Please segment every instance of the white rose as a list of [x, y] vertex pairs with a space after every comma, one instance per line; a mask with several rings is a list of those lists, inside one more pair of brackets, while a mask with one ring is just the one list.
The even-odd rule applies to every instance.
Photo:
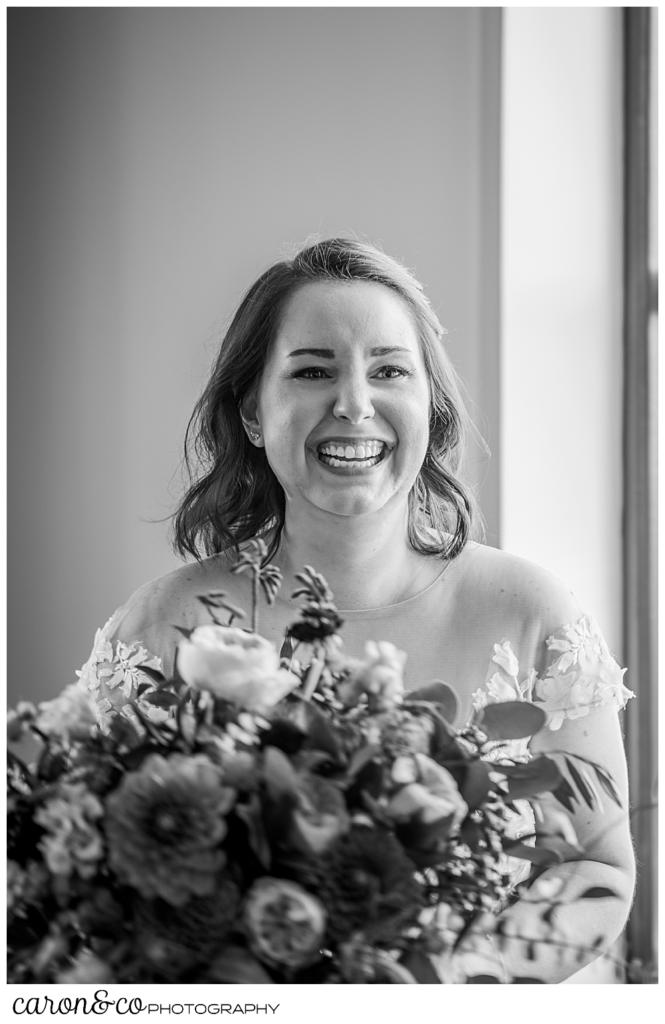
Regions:
[[[410, 759], [417, 773], [416, 779], [410, 779], [396, 791], [388, 803], [387, 812], [392, 819], [399, 822], [415, 818], [427, 824], [452, 816], [450, 829], [452, 833], [458, 828], [468, 812], [468, 806], [461, 795], [454, 778], [447, 769], [423, 754], [415, 754]], [[406, 777], [399, 770], [397, 782]], [[396, 763], [406, 761], [406, 758], [399, 758]]]
[[299, 684], [298, 677], [280, 667], [278, 654], [273, 645], [262, 637], [237, 628], [211, 624], [197, 627], [178, 647], [177, 666], [181, 677], [191, 686], [208, 691], [216, 697], [227, 700], [250, 710], [263, 710], [274, 705]]
[[370, 710], [375, 712], [390, 710], [402, 701], [404, 692], [404, 667], [407, 655], [389, 641], [367, 641], [365, 648], [365, 660], [348, 662], [352, 670], [350, 679], [340, 688], [340, 695], [345, 705], [351, 706], [363, 693], [367, 695]]
[[36, 723], [38, 727], [44, 734], [61, 736], [66, 740], [83, 740], [89, 737], [97, 721], [94, 708], [87, 691], [80, 683], [76, 682], [69, 685], [54, 699], [40, 703]]

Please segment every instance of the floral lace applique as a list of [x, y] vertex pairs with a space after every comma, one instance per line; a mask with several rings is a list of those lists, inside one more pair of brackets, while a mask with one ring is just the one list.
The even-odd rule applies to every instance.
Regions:
[[548, 649], [558, 654], [541, 678], [533, 668], [523, 680], [519, 682], [519, 664], [509, 640], [495, 645], [485, 685], [472, 694], [472, 707], [475, 712], [492, 703], [509, 700], [531, 700], [541, 705], [548, 717], [547, 725], [552, 732], [558, 730], [566, 718], [574, 719], [585, 716], [593, 709], [606, 706], [622, 709], [634, 693], [623, 684], [623, 677], [626, 670], [621, 668], [612, 656], [598, 626], [592, 618], [585, 615], [574, 623], [562, 627], [545, 641]]
[[121, 614], [119, 609], [111, 617], [104, 626], [96, 631], [92, 651], [87, 661], [77, 673], [79, 684], [87, 690], [93, 701], [100, 726], [108, 725], [109, 718], [119, 713], [135, 722], [136, 716], [130, 702], [138, 702], [143, 713], [153, 720], [162, 720], [169, 715], [163, 710], [143, 701], [138, 688], [144, 683], [154, 689], [154, 678], [146, 669], [162, 672], [161, 658], [150, 654], [140, 642], [126, 643], [119, 641], [114, 648], [111, 637]]
[[584, 615], [575, 623], [563, 627], [546, 640], [547, 649], [559, 653], [542, 678], [537, 679], [533, 699], [542, 705], [548, 716], [548, 726], [553, 731], [559, 729], [566, 718], [574, 719], [585, 716], [594, 708], [613, 707], [620, 711], [635, 694], [622, 683], [626, 668], [621, 668], [612, 656], [597, 624], [591, 617]]

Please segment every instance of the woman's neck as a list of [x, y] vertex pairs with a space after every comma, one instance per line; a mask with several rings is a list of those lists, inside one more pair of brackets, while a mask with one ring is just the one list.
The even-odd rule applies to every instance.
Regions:
[[304, 565], [310, 565], [325, 577], [334, 595], [337, 606], [342, 609], [359, 609], [385, 606], [410, 597], [426, 586], [442, 568], [438, 561], [413, 550], [408, 541], [408, 520], [406, 509], [388, 515], [385, 510], [378, 516], [336, 516], [322, 513], [326, 522], [313, 521], [318, 515], [294, 523], [287, 515], [279, 549], [274, 561], [282, 569], [287, 584], [283, 591], [285, 597], [296, 572], [301, 571]]

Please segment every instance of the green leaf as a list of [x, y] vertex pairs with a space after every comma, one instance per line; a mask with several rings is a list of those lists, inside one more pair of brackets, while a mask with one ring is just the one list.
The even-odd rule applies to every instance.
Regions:
[[282, 751], [275, 747], [267, 746], [263, 752], [263, 775], [269, 796], [275, 799], [287, 795], [296, 795], [299, 791], [299, 778], [290, 761]]
[[269, 605], [274, 603], [282, 582], [282, 575], [281, 570], [275, 566], [269, 565], [262, 570], [260, 576], [260, 584]]
[[289, 662], [293, 656], [295, 649], [295, 645], [291, 637], [287, 634], [284, 638], [279, 654], [280, 659]]
[[548, 866], [580, 859], [580, 849], [575, 847], [556, 837], [551, 837], [546, 845], [530, 846], [518, 840], [504, 844], [504, 849], [509, 855], [523, 859], [540, 866]]
[[422, 701], [439, 705], [443, 716], [449, 723], [453, 723], [457, 716], [459, 708], [459, 700], [453, 688], [443, 681], [435, 680], [406, 694], [404, 699], [407, 703], [411, 701]]
[[413, 976], [419, 984], [440, 984], [440, 979], [434, 967], [430, 958], [419, 948], [413, 948], [407, 952], [405, 956], [401, 958], [400, 962]]
[[236, 815], [246, 826], [249, 845], [263, 867], [268, 870], [271, 864], [271, 851], [264, 829], [261, 805], [256, 794], [248, 803], [237, 803], [234, 810]]
[[488, 795], [490, 788], [490, 781], [489, 777], [490, 765], [482, 760], [468, 762], [463, 783], [460, 789], [461, 794], [471, 811], [480, 806]]
[[305, 745], [309, 748], [320, 750], [329, 754], [333, 761], [340, 763], [342, 759], [342, 748], [337, 735], [331, 723], [326, 716], [311, 703], [303, 701], [301, 705], [306, 723], [304, 730], [306, 734]]
[[622, 806], [621, 798], [612, 778], [607, 772], [594, 764], [594, 770], [599, 782], [603, 789], [618, 807]]
[[579, 899], [590, 899], [613, 898], [617, 898], [617, 893], [606, 887], [597, 886], [587, 889], [581, 893]]
[[575, 793], [567, 779], [563, 775], [561, 781], [556, 789], [552, 790], [552, 794], [563, 807], [571, 813], [575, 813], [576, 798]]
[[511, 801], [535, 796], [541, 793], [554, 791], [561, 783], [563, 776], [558, 766], [554, 760], [546, 755], [539, 755], [527, 763], [510, 765], [495, 765], [495, 769], [505, 775], [508, 782], [508, 796]]
[[493, 704], [489, 704], [480, 712], [478, 723], [481, 729], [487, 734], [490, 739], [509, 740], [531, 737], [541, 729], [546, 723], [546, 715], [544, 711], [534, 704], [524, 701], [503, 701]]
[[189, 639], [194, 630], [192, 629], [187, 629], [178, 625], [172, 624], [172, 627], [186, 639]]
[[593, 791], [589, 786], [582, 772], [576, 768], [570, 757], [564, 758], [569, 773], [583, 800], [591, 810], [596, 809], [598, 805], [597, 800]]
[[154, 669], [149, 665], [139, 665], [138, 670], [142, 676], [148, 676], [156, 683], [161, 686], [165, 680], [164, 673], [159, 671], [159, 669]]
[[347, 769], [347, 777], [350, 782], [360, 771], [376, 757], [379, 752], [379, 747], [375, 745], [367, 745], [358, 749], [352, 756]]
[[165, 709], [176, 706], [180, 704], [180, 698], [175, 694], [167, 690], [150, 691], [142, 696], [142, 700], [154, 706]]
[[139, 733], [134, 725], [126, 718], [122, 715], [117, 713], [112, 716], [109, 728], [114, 742], [120, 746], [124, 744], [134, 745], [139, 737]]
[[222, 948], [206, 969], [201, 980], [207, 984], [243, 984], [247, 985], [266, 984], [273, 984], [273, 979], [246, 948], [235, 945], [230, 945]]

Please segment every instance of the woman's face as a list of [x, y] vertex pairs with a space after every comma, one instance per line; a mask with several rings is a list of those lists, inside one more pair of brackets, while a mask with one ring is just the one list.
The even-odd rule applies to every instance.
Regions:
[[289, 300], [257, 390], [257, 413], [269, 463], [286, 495], [287, 511], [291, 514], [311, 507], [340, 516], [357, 516], [378, 511], [390, 503], [405, 502], [425, 457], [429, 436], [429, 383], [416, 330], [407, 304], [389, 288], [373, 282], [317, 282], [301, 286]]

